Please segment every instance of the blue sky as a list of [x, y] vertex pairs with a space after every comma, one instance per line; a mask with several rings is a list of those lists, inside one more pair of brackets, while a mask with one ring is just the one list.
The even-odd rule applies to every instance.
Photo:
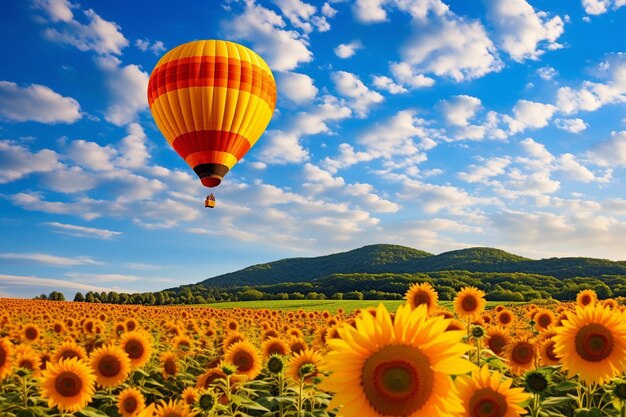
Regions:
[[[306, 2], [301, 0], [242, 1], [232, 0], [174, 2], [37, 0], [5, 2], [0, 20], [0, 39], [3, 51], [0, 84], [0, 296], [28, 297], [58, 289], [71, 298], [76, 291], [151, 291], [191, 283], [257, 263], [295, 256], [317, 256], [376, 243], [402, 244], [435, 253], [472, 246], [492, 246], [530, 257], [579, 256], [626, 259], [626, 199], [624, 195], [626, 158], [626, 64], [623, 29], [626, 25], [625, 0], [540, 1], [510, 0], [455, 1], [425, 0], [371, 0]], [[206, 189], [160, 134], [147, 107], [146, 90], [149, 75], [161, 55], [177, 45], [196, 39], [224, 39], [239, 42], [260, 54], [271, 67], [277, 82], [278, 104], [266, 133], [215, 191], [219, 207], [210, 211], [202, 207]]]

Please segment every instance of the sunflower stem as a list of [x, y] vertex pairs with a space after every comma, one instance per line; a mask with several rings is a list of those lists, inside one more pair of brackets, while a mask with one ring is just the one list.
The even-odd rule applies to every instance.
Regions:
[[620, 417], [626, 417], [626, 403], [623, 402], [621, 407], [620, 410]]
[[480, 340], [479, 338], [475, 338], [476, 346], [476, 363], [479, 368], [480, 368], [480, 363], [481, 349]]
[[279, 398], [281, 399], [279, 402], [279, 417], [283, 417], [284, 415], [284, 408], [282, 398], [284, 393], [283, 390], [284, 380], [283, 376], [283, 372], [281, 371], [278, 376], [279, 390]]

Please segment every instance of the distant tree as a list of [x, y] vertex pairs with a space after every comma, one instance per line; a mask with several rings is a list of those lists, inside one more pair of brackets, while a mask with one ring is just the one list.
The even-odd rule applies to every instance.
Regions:
[[145, 293], [143, 297], [143, 304], [146, 305], [155, 305], [156, 301], [156, 298], [154, 294], [152, 293]]
[[258, 290], [254, 289], [248, 289], [246, 290], [238, 293], [238, 299], [242, 301], [257, 301], [263, 299], [264, 293]]
[[49, 294], [48, 298], [49, 300], [56, 301], [65, 301], [65, 299], [64, 294], [57, 291], [53, 291]]
[[289, 294], [289, 299], [296, 299], [296, 300], [300, 299], [304, 299], [305, 297], [302, 293], [298, 292], [294, 292]]
[[194, 303], [197, 304], [206, 304], [206, 299], [200, 295], [196, 295], [195, 298]]
[[279, 292], [281, 293], [276, 294], [276, 299], [281, 300], [285, 300], [289, 299], [289, 295], [288, 294], [284, 292]]
[[119, 296], [119, 303], [122, 304], [129, 304], [130, 300], [129, 294], [125, 293], [121, 293]]
[[40, 294], [42, 295], [36, 296], [33, 298], [36, 300], [47, 300], [48, 298], [48, 296], [44, 293]]
[[342, 300], [344, 295], [342, 292], [335, 292], [331, 297], [331, 299]]
[[119, 304], [120, 302], [120, 294], [116, 292], [112, 291], [110, 292], [109, 293], [107, 299], [109, 303], [115, 304]]
[[90, 291], [86, 293], [85, 297], [85, 301], [91, 303], [95, 302], [95, 297], [93, 292], [91, 291]]
[[344, 293], [343, 299], [362, 300], [364, 299], [364, 295], [362, 292], [358, 291], [351, 291]]
[[78, 302], [83, 302], [86, 300], [81, 292], [77, 292], [75, 296], [73, 301]]

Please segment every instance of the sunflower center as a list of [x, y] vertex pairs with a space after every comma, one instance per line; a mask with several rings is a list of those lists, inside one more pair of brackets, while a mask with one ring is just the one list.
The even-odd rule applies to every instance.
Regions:
[[545, 350], [546, 355], [549, 359], [554, 361], [558, 361], [558, 357], [556, 355], [554, 351], [555, 343], [554, 341], [551, 341], [547, 343]]
[[233, 360], [233, 364], [238, 367], [236, 368], [242, 372], [246, 372], [250, 370], [253, 366], [254, 361], [252, 356], [248, 352], [244, 351], [238, 351], [234, 356]]
[[502, 353], [503, 349], [506, 344], [506, 340], [503, 336], [498, 334], [494, 334], [489, 338], [488, 345], [491, 351], [497, 355], [501, 355], [499, 354]]
[[167, 358], [164, 363], [164, 372], [170, 375], [175, 375], [177, 371], [176, 365], [173, 359], [169, 358]]
[[463, 298], [461, 305], [464, 310], [468, 312], [471, 312], [477, 309], [478, 305], [478, 303], [475, 297], [470, 295]]
[[575, 339], [575, 345], [576, 351], [582, 359], [591, 362], [599, 362], [607, 358], [613, 350], [614, 346], [614, 341], [613, 336], [609, 330], [603, 325], [596, 323], [591, 323], [582, 327], [578, 332]]
[[581, 297], [581, 303], [584, 307], [592, 302], [592, 297], [586, 294]]
[[107, 355], [102, 358], [98, 363], [98, 370], [103, 376], [108, 378], [113, 377], [119, 374], [122, 366], [118, 358], [112, 355]]
[[25, 337], [29, 340], [33, 340], [37, 339], [38, 335], [38, 330], [32, 327], [28, 327], [25, 331]]
[[77, 358], [79, 357], [78, 353], [73, 350], [69, 349], [64, 351], [60, 354], [60, 358], [63, 359], [71, 359], [76, 357]]
[[27, 369], [34, 370], [34, 364], [32, 360], [28, 358], [23, 358], [25, 359], [20, 360], [18, 366], [18, 367]]
[[475, 392], [472, 397], [469, 404], [469, 412], [471, 417], [500, 417], [504, 416], [507, 410], [507, 405], [506, 398], [501, 394], [489, 388], [483, 388]]
[[511, 322], [512, 318], [510, 314], [506, 313], [502, 313], [500, 316], [500, 322], [503, 324], [507, 324]]
[[135, 340], [131, 340], [127, 342], [125, 346], [125, 350], [128, 355], [130, 359], [136, 359], [140, 358], [143, 354], [144, 352], [144, 348], [143, 344], [139, 341]]
[[269, 346], [268, 352], [270, 355], [273, 354], [285, 355], [286, 353], [285, 346], [279, 343], [274, 343]]
[[416, 307], [422, 304], [424, 304], [428, 306], [430, 306], [431, 302], [431, 297], [424, 291], [419, 291], [415, 294], [414, 299], [414, 303]]
[[55, 380], [55, 390], [61, 395], [65, 397], [72, 397], [76, 396], [80, 393], [83, 386], [83, 382], [81, 378], [73, 372], [65, 371], [58, 375]]
[[7, 352], [4, 347], [3, 348], [0, 344], [0, 368], [5, 364], [7, 357]]
[[183, 417], [183, 414], [182, 414], [177, 411], [169, 411], [162, 415], [162, 417]]
[[532, 361], [534, 356], [533, 346], [527, 342], [520, 342], [513, 348], [511, 356], [512, 361], [518, 364], [526, 364]]
[[364, 364], [362, 372], [362, 385], [367, 398], [371, 405], [380, 415], [409, 415], [420, 409], [428, 400], [433, 390], [434, 378], [434, 373], [430, 366], [428, 358], [416, 347], [404, 345], [389, 345], [372, 354]]
[[138, 406], [138, 402], [136, 398], [131, 396], [125, 398], [122, 405], [123, 405], [124, 410], [128, 413], [133, 413], [137, 410]]
[[538, 320], [539, 325], [544, 328], [548, 327], [551, 323], [552, 321], [549, 315], [541, 315]]

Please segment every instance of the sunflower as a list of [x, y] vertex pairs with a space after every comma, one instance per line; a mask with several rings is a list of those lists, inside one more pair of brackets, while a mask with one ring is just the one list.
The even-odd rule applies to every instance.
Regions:
[[384, 305], [380, 303], [375, 317], [367, 314], [355, 320], [356, 328], [345, 324], [338, 329], [342, 339], [329, 339], [330, 350], [320, 368], [333, 374], [322, 381], [320, 389], [336, 392], [327, 409], [343, 407], [340, 412], [345, 417], [361, 417], [445, 415], [456, 412], [462, 412], [461, 400], [454, 391], [450, 374], [462, 374], [472, 370], [476, 367], [461, 357], [470, 347], [460, 341], [464, 334], [459, 331], [445, 331], [449, 321], [440, 316], [428, 318], [426, 305], [422, 305], [413, 310], [407, 303], [399, 306], [393, 320]]
[[198, 377], [196, 384], [196, 389], [209, 389], [212, 385], [217, 383], [221, 379], [225, 380], [228, 377], [220, 367], [214, 367], [209, 369]]
[[293, 355], [294, 354], [299, 353], [308, 348], [308, 346], [306, 342], [303, 338], [300, 338], [292, 337], [289, 342], [289, 349]]
[[503, 352], [505, 347], [510, 343], [510, 338], [506, 330], [502, 328], [496, 327], [490, 327], [487, 331], [487, 336], [486, 345], [496, 356], [501, 356]]
[[181, 398], [190, 406], [191, 406], [195, 405], [199, 397], [199, 393], [197, 389], [193, 387], [189, 386], [183, 390], [181, 394]]
[[504, 350], [504, 356], [508, 361], [511, 373], [515, 375], [521, 375], [525, 372], [533, 368], [536, 357], [536, 349], [534, 341], [527, 336], [522, 336], [522, 337], [509, 343]]
[[161, 355], [161, 361], [163, 369], [162, 374], [165, 379], [169, 378], [171, 376], [175, 376], [178, 372], [177, 356], [171, 352], [166, 352]]
[[246, 340], [245, 335], [237, 331], [231, 331], [227, 333], [222, 342], [222, 347], [223, 351], [226, 351], [232, 345], [238, 342], [240, 342]]
[[155, 413], [155, 417], [194, 417], [197, 413], [191, 411], [189, 406], [184, 400], [180, 400], [174, 401], [170, 399], [166, 404], [165, 400], [161, 400], [160, 404], [156, 406]]
[[416, 283], [410, 286], [404, 297], [413, 310], [414, 309], [421, 304], [425, 304], [427, 307], [428, 314], [432, 314], [437, 308], [438, 294], [429, 282], [425, 282], [420, 284]]
[[119, 393], [118, 398], [117, 407], [119, 412], [122, 417], [134, 417], [138, 415], [141, 411], [145, 409], [145, 400], [141, 392], [136, 388], [131, 387], [124, 390]]
[[33, 324], [27, 324], [22, 330], [22, 332], [23, 340], [29, 343], [32, 343], [38, 341], [41, 335], [41, 331], [37, 325]]
[[[301, 381], [304, 377], [307, 382], [313, 377], [317, 376], [319, 365], [322, 359], [322, 353], [315, 349], [306, 349], [298, 353], [294, 354], [289, 361], [286, 368], [285, 375], [291, 378], [295, 381]], [[307, 375], [303, 375], [303, 369], [306, 364], [312, 369]]]
[[237, 374], [244, 376], [251, 381], [258, 376], [262, 369], [262, 363], [257, 350], [254, 345], [247, 341], [242, 341], [231, 345], [224, 355], [224, 362], [233, 365], [237, 368]]
[[38, 354], [28, 345], [19, 345], [15, 347], [15, 357], [14, 361], [15, 367], [20, 368], [27, 369], [33, 372], [33, 374], [38, 375], [40, 368], [40, 359]]
[[551, 326], [555, 324], [556, 320], [555, 316], [550, 310], [544, 309], [540, 309], [536, 314], [534, 319], [535, 321], [535, 327], [537, 331], [542, 332], [547, 330]]
[[570, 375], [579, 373], [581, 379], [588, 383], [595, 382], [602, 384], [609, 379], [621, 374], [626, 367], [626, 323], [622, 314], [616, 314], [609, 308], [596, 303], [583, 308], [577, 306], [575, 313], [568, 313], [568, 318], [564, 320], [562, 326], [555, 328], [556, 334], [553, 338], [555, 343], [554, 352], [561, 360], [563, 367]]
[[598, 301], [597, 293], [595, 291], [590, 289], [586, 289], [581, 291], [577, 294], [576, 301], [577, 306], [584, 307], [590, 304], [593, 304]]
[[12, 367], [11, 359], [13, 351], [11, 342], [6, 338], [2, 338], [4, 339], [0, 339], [0, 382], [6, 377], [11, 374], [11, 365]]
[[58, 362], [62, 359], [66, 359], [75, 358], [82, 360], [87, 360], [87, 354], [84, 348], [72, 340], [65, 340], [56, 350], [52, 359], [54, 362]]
[[457, 416], [462, 417], [516, 417], [527, 412], [520, 405], [531, 396], [524, 392], [523, 388], [511, 388], [512, 379], [503, 379], [501, 374], [497, 371], [490, 375], [488, 366], [484, 365], [481, 369], [473, 372], [471, 376], [461, 376], [455, 380], [455, 385], [462, 400], [465, 411]]
[[57, 406], [60, 411], [65, 411], [74, 412], [83, 408], [90, 402], [95, 391], [95, 382], [96, 378], [89, 366], [83, 361], [76, 358], [62, 359], [56, 364], [50, 363], [47, 368], [42, 374], [42, 397], [48, 399], [48, 405], [50, 408]]
[[183, 335], [179, 335], [174, 338], [172, 342], [174, 349], [180, 357], [186, 356], [192, 352], [193, 348], [193, 341], [188, 337]]
[[473, 321], [480, 317], [486, 305], [485, 297], [485, 293], [475, 287], [463, 287], [460, 292], [456, 296], [454, 300], [454, 309], [460, 319], [472, 320]]
[[130, 360], [124, 351], [120, 348], [113, 345], [107, 345], [96, 349], [90, 354], [90, 363], [92, 368], [95, 372], [97, 382], [100, 386], [108, 388], [113, 388], [121, 384], [127, 377], [130, 371]]
[[515, 315], [509, 310], [505, 308], [503, 308], [498, 312], [496, 316], [496, 320], [500, 326], [504, 327], [508, 327], [512, 326], [515, 320]]
[[288, 355], [290, 352], [289, 346], [286, 342], [281, 339], [277, 338], [270, 338], [262, 343], [262, 355], [263, 359], [268, 359], [272, 354], [284, 355]]
[[555, 346], [555, 342], [552, 337], [544, 340], [540, 343], [539, 348], [539, 353], [541, 360], [542, 366], [551, 366], [559, 364], [559, 359], [556, 355], [554, 350]]
[[120, 343], [121, 348], [125, 351], [129, 358], [132, 367], [137, 368], [142, 367], [150, 358], [151, 352], [152, 350], [149, 336], [147, 333], [139, 331], [133, 331], [123, 334]]

